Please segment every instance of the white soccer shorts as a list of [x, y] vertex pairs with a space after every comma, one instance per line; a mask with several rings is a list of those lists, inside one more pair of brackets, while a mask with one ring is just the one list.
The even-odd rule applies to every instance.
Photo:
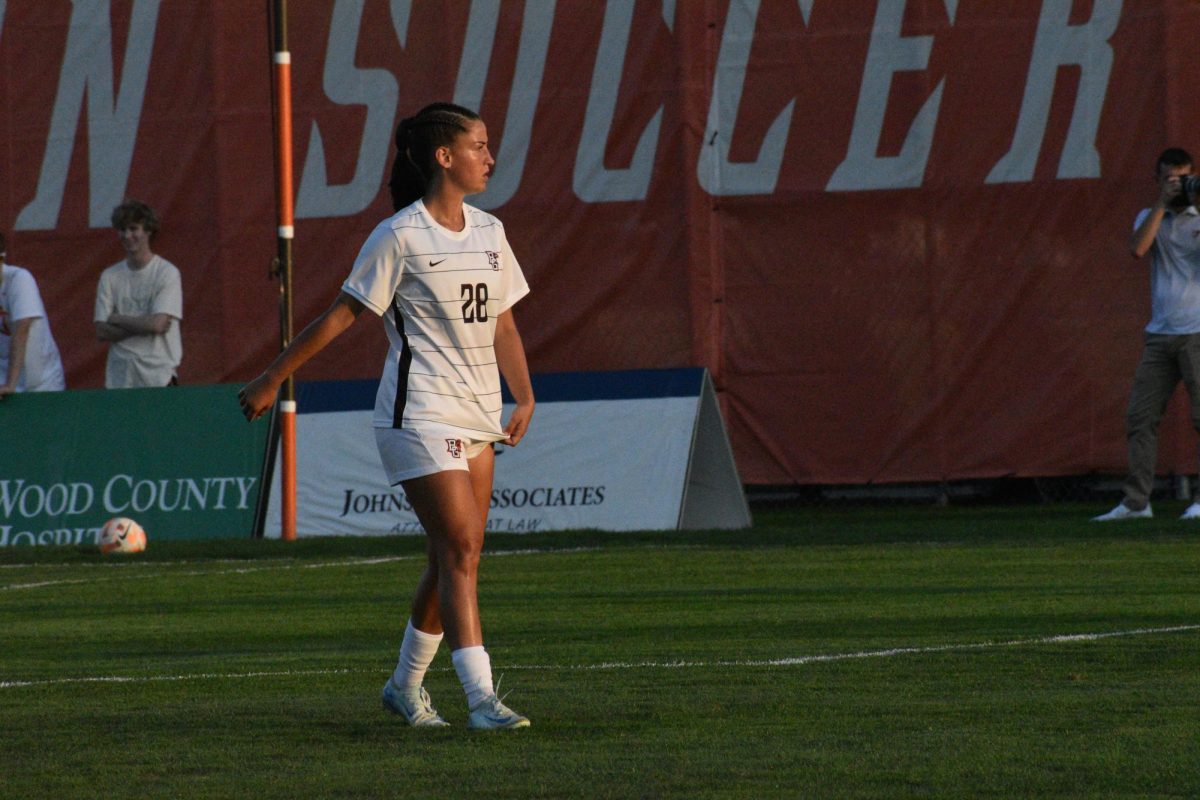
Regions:
[[493, 446], [491, 441], [477, 441], [463, 438], [456, 432], [449, 430], [444, 431], [385, 428], [375, 428], [376, 443], [389, 484], [394, 486], [404, 481], [448, 470], [469, 470], [468, 460], [477, 457], [485, 448]]

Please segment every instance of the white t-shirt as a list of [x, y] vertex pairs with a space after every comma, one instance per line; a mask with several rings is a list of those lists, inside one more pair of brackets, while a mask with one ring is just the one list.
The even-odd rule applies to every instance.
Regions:
[[502, 224], [494, 216], [464, 204], [466, 227], [457, 233], [435, 223], [420, 200], [380, 223], [368, 237], [342, 289], [384, 319], [390, 346], [379, 388], [373, 422], [376, 427], [451, 431], [474, 441], [499, 441], [505, 437], [501, 427], [501, 388], [493, 345], [497, 318], [530, 290], [506, 239]]
[[182, 358], [182, 347], [179, 326], [182, 315], [182, 294], [180, 271], [173, 265], [156, 254], [147, 265], [138, 269], [131, 269], [125, 260], [104, 269], [99, 280], [94, 315], [95, 322], [106, 322], [113, 313], [130, 316], [143, 316], [161, 313], [171, 316], [170, 326], [164, 334], [130, 336], [118, 342], [110, 342], [106, 370], [106, 388], [161, 387], [170, 383]]
[[46, 312], [34, 277], [24, 268], [3, 264], [0, 280], [0, 385], [7, 381], [12, 337], [16, 321], [33, 318], [26, 346], [25, 361], [17, 386], [17, 391], [59, 391], [65, 388], [64, 372], [59, 352], [52, 336]]

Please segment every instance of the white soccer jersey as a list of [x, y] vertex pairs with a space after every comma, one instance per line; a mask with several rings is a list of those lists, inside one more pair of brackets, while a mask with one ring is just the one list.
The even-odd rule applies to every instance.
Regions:
[[494, 350], [496, 319], [530, 290], [507, 242], [502, 224], [494, 216], [464, 204], [466, 226], [460, 233], [439, 226], [419, 200], [378, 225], [365, 242], [342, 289], [383, 318], [390, 346], [379, 388], [374, 416], [374, 427], [453, 430], [464, 438], [480, 441], [499, 441], [505, 437], [501, 427], [501, 388]]

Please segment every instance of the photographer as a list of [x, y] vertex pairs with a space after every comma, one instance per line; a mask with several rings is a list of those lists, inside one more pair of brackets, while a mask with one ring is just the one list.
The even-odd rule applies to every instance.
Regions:
[[[1142, 358], [1136, 370], [1126, 415], [1129, 468], [1122, 501], [1111, 511], [1093, 518], [1096, 522], [1153, 517], [1149, 502], [1157, 459], [1157, 431], [1166, 406], [1181, 379], [1188, 393], [1193, 426], [1200, 432], [1200, 215], [1192, 201], [1198, 189], [1191, 156], [1180, 148], [1169, 148], [1160, 155], [1155, 169], [1159, 195], [1153, 207], [1141, 211], [1135, 222], [1129, 248], [1136, 259], [1151, 253], [1151, 281], [1152, 317], [1145, 330]], [[1181, 518], [1200, 519], [1200, 499], [1194, 499]]]

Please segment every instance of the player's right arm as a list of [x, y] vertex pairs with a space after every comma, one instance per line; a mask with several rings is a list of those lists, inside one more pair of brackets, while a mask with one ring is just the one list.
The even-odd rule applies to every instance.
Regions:
[[361, 302], [345, 292], [341, 292], [328, 309], [301, 331], [262, 374], [244, 386], [238, 396], [243, 413], [248, 420], [256, 419], [272, 406], [279, 388], [286, 379], [308, 360], [318, 353], [352, 324], [365, 307]]
[[1130, 240], [1130, 251], [1135, 258], [1142, 258], [1152, 247], [1168, 206], [1183, 190], [1181, 176], [1174, 175], [1159, 177], [1160, 194], [1154, 205], [1140, 216]]
[[1130, 241], [1130, 252], [1136, 258], [1142, 258], [1152, 247], [1164, 216], [1166, 207], [1160, 198], [1158, 202], [1140, 217], [1140, 221], [1135, 228]]

